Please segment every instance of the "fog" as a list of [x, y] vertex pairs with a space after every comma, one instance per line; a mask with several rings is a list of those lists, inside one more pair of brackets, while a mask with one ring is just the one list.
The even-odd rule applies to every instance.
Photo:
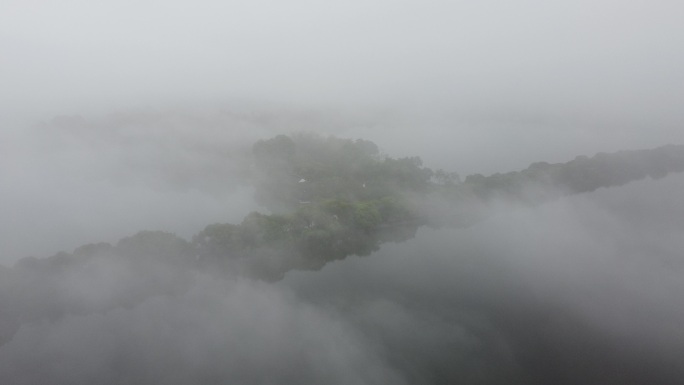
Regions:
[[39, 104], [43, 110], [79, 108], [82, 103], [98, 108], [164, 101], [210, 101], [220, 97], [266, 99], [278, 102], [316, 102], [330, 105], [397, 102], [424, 107], [454, 107], [477, 114], [541, 115], [559, 113], [610, 119], [621, 117], [652, 125], [651, 119], [642, 120], [645, 114], [661, 115], [660, 124], [681, 116], [674, 97], [681, 94], [682, 39], [677, 20], [683, 6], [673, 1], [646, 2], [580, 1], [567, 4], [549, 4], [540, 1], [434, 2], [347, 1], [318, 4], [308, 1], [287, 2], [262, 1], [246, 3], [163, 1], [100, 3], [72, 0], [54, 4], [43, 2], [6, 2], [2, 9], [2, 35], [5, 102]]
[[684, 51], [678, 16], [684, 7], [675, 1], [577, 1], [565, 4], [549, 4], [541, 1], [431, 2], [403, 1], [289, 2], [261, 1], [245, 3], [206, 1], [91, 2], [72, 0], [59, 2], [4, 2], [0, 9], [0, 36], [3, 109], [29, 116], [39, 114], [73, 114], [143, 106], [215, 104], [238, 100], [356, 110], [361, 106], [426, 112], [427, 116], [439, 112], [474, 123], [498, 122], [502, 125], [540, 123], [556, 132], [577, 126], [591, 131], [675, 129], [683, 117], [678, 105], [684, 80], [680, 72]]
[[318, 271], [290, 271], [278, 282], [264, 282], [244, 275], [173, 266], [153, 255], [138, 255], [140, 263], [105, 248], [80, 266], [42, 270], [34, 262], [64, 251], [79, 258], [80, 246], [104, 241], [116, 246], [142, 229], [171, 232], [188, 241], [210, 223], [240, 223], [250, 211], [269, 212], [255, 201], [252, 145], [259, 139], [302, 132], [373, 141], [390, 157], [420, 156], [427, 167], [457, 172], [461, 176], [522, 170], [533, 162], [566, 162], [578, 156], [683, 143], [684, 41], [680, 20], [684, 4], [674, 1], [577, 1], [560, 4], [532, 0], [461, 2], [435, 1], [236, 1], [2, 1], [0, 12], [0, 378], [6, 384], [82, 383], [425, 384], [461, 382], [471, 384], [675, 384], [684, 374], [682, 249], [684, 179], [679, 173], [568, 197], [534, 207], [506, 201], [493, 203], [486, 218], [466, 228], [419, 228], [415, 239], [384, 245], [367, 257], [352, 256], [326, 264]]
[[[439, 383], [456, 378], [465, 383], [677, 383], [684, 370], [680, 352], [684, 345], [679, 329], [684, 319], [681, 300], [682, 194], [684, 179], [680, 175], [572, 197], [536, 208], [510, 208], [468, 229], [421, 230], [416, 238], [405, 243], [389, 244], [369, 257], [353, 257], [331, 263], [318, 272], [292, 272], [278, 283], [266, 283], [239, 278], [220, 278], [203, 273], [175, 272], [159, 261], [135, 272], [126, 260], [100, 258], [77, 270], [31, 281], [23, 290], [38, 313], [53, 305], [67, 310], [64, 315], [25, 322], [0, 350], [0, 375], [5, 383], [146, 383], [157, 381], [173, 383], [221, 382], [256, 383]], [[140, 290], [139, 285], [169, 287], [173, 290], [119, 306], [116, 301]]]

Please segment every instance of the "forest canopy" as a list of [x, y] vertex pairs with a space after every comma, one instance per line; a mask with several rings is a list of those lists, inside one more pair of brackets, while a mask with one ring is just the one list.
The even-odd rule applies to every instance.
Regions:
[[40, 269], [69, 265], [96, 255], [118, 255], [137, 262], [161, 258], [168, 264], [216, 271], [226, 274], [237, 274], [269, 280], [278, 280], [290, 269], [319, 269], [328, 262], [352, 255], [366, 256], [377, 250], [384, 242], [396, 242], [412, 238], [420, 226], [468, 226], [486, 217], [490, 204], [497, 202], [536, 205], [564, 196], [623, 184], [648, 177], [661, 178], [670, 172], [684, 172], [684, 145], [669, 145], [650, 150], [622, 151], [611, 154], [600, 153], [592, 157], [580, 156], [566, 163], [551, 164], [544, 162], [533, 163], [525, 170], [487, 176], [470, 174], [462, 181], [456, 172], [426, 168], [419, 157], [392, 158], [382, 153], [374, 142], [361, 139], [355, 140], [301, 133], [288, 136], [282, 135], [256, 142], [252, 148], [255, 198], [267, 212], [252, 212], [239, 223], [217, 223], [208, 225], [187, 241], [169, 233], [144, 231], [122, 240], [114, 246], [101, 243], [80, 247], [71, 254], [60, 253], [43, 261], [28, 257], [16, 263], [18, 268]]
[[[104, 314], [113, 309], [133, 309], [154, 298], [182, 298], [196, 283], [196, 277], [213, 278], [221, 282], [232, 282], [230, 276], [276, 282], [292, 270], [317, 270], [329, 263], [351, 255], [368, 256], [388, 242], [400, 242], [414, 237], [420, 227], [465, 227], [485, 218], [493, 205], [503, 202], [518, 205], [539, 205], [564, 196], [623, 184], [648, 177], [661, 178], [669, 173], [684, 171], [684, 145], [670, 145], [650, 150], [624, 151], [611, 154], [600, 153], [592, 157], [580, 156], [566, 163], [534, 163], [524, 170], [486, 176], [469, 174], [462, 182], [456, 172], [428, 169], [418, 157], [392, 158], [382, 153], [376, 144], [365, 140], [354, 140], [305, 134], [296, 134], [259, 141], [253, 145], [253, 176], [256, 199], [264, 206], [262, 211], [249, 213], [238, 223], [215, 223], [207, 225], [189, 240], [164, 231], [141, 231], [112, 244], [103, 242], [80, 246], [70, 253], [61, 252], [47, 258], [28, 257], [21, 259], [11, 268], [0, 268], [0, 345], [11, 342], [22, 326], [47, 320], [61, 320], [73, 315]], [[497, 295], [482, 307], [495, 319], [519, 319], [518, 309], [502, 303]], [[463, 288], [477, 280], [469, 268], [444, 278], [448, 282], [463, 280]], [[482, 294], [476, 282], [472, 296], [480, 302]], [[543, 324], [544, 316], [536, 317], [532, 312], [532, 325]], [[425, 367], [442, 365], [433, 359]], [[425, 359], [422, 350], [413, 359]], [[194, 305], [194, 298], [185, 298]]]

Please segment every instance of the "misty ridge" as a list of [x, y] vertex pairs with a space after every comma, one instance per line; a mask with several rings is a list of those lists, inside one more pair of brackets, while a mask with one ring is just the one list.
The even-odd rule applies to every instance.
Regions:
[[684, 39], [681, 1], [402, 1], [384, 0], [227, 2], [215, 0], [113, 1], [65, 0], [57, 1], [0, 1], [0, 384], [325, 384], [678, 385], [684, 383], [684, 130]]
[[[167, 254], [165, 236], [171, 248], [180, 248], [179, 254], [198, 259], [194, 263], [262, 279], [279, 279], [290, 269], [318, 269], [330, 261], [352, 255], [367, 255], [378, 250], [382, 243], [412, 239], [419, 227], [469, 226], [488, 216], [490, 211], [502, 204], [534, 206], [566, 196], [624, 184], [645, 178], [660, 179], [671, 173], [684, 171], [684, 146], [671, 145], [649, 150], [620, 151], [612, 154], [600, 153], [592, 157], [580, 156], [569, 162], [553, 164], [538, 162], [519, 172], [497, 173], [486, 177], [480, 174], [469, 175], [462, 181], [457, 172], [425, 168], [420, 157], [393, 158], [381, 152], [377, 144], [363, 139], [350, 140], [310, 133], [297, 133], [259, 140], [250, 147], [233, 135], [223, 138], [197, 134], [187, 130], [187, 123], [203, 125], [216, 135], [227, 119], [206, 121], [189, 115], [165, 116], [144, 113], [112, 115], [94, 125], [79, 116], [53, 118], [51, 125], [37, 127], [48, 143], [59, 151], [75, 151], [68, 142], [75, 139], [78, 145], [100, 153], [108, 145], [129, 162], [125, 169], [133, 170], [132, 183], [139, 179], [155, 188], [194, 189], [213, 194], [228, 193], [237, 185], [249, 185], [257, 204], [269, 213], [253, 211], [239, 223], [218, 223], [208, 225], [183, 246], [163, 232], [145, 231], [127, 239], [132, 243], [157, 244]], [[232, 122], [263, 124], [274, 116], [245, 116], [223, 112]], [[121, 179], [99, 166], [100, 178]], [[150, 177], [157, 170], [161, 179]], [[109, 247], [103, 242], [95, 250]], [[135, 155], [144, 151], [145, 159]]]
[[[391, 157], [372, 141], [296, 131], [286, 115], [258, 116], [223, 112], [219, 120], [194, 116], [112, 115], [98, 121], [63, 115], [36, 129], [47, 154], [81, 154], [82, 159], [91, 159], [90, 150], [103, 155], [87, 177], [134, 185], [142, 183], [160, 191], [196, 189], [205, 194], [230, 196], [241, 189], [252, 195], [257, 208], [236, 221], [207, 223], [187, 239], [167, 231], [136, 229], [115, 243], [92, 243], [45, 258], [25, 257], [0, 270], [0, 377], [7, 383], [236, 383], [326, 383], [431, 384], [456, 382], [478, 384], [675, 383], [684, 373], [684, 364], [678, 354], [684, 342], [676, 330], [684, 319], [676, 294], [683, 288], [674, 273], [681, 270], [681, 200], [684, 145], [581, 156], [563, 163], [538, 162], [521, 171], [461, 177], [456, 171], [427, 168], [419, 156]], [[304, 119], [314, 126], [327, 122], [315, 114]], [[121, 161], [127, 162], [126, 174], [111, 173]], [[237, 124], [248, 129], [221, 131], [224, 124]], [[204, 128], [202, 136], [186, 129], [193, 125]]]

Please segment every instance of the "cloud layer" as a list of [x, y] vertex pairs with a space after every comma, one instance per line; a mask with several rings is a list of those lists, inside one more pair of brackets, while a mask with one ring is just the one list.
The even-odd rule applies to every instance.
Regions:
[[[52, 288], [24, 301], [42, 309], [64, 302], [66, 314], [24, 321], [11, 340], [0, 347], [0, 376], [7, 383], [32, 384], [48, 381], [79, 383], [219, 382], [256, 383], [439, 383], [456, 379], [464, 383], [506, 384], [515, 383], [675, 383], [684, 370], [679, 352], [684, 344], [677, 327], [684, 321], [681, 303], [681, 218], [684, 208], [680, 201], [684, 180], [677, 174], [657, 181], [648, 180], [568, 198], [536, 208], [502, 207], [495, 216], [468, 229], [421, 230], [415, 239], [399, 244], [388, 244], [370, 257], [353, 257], [331, 263], [319, 272], [289, 272], [281, 283], [270, 284], [174, 269], [152, 259], [140, 266], [104, 255], [69, 275], [53, 274]], [[116, 305], [116, 301], [142, 290], [153, 295]], [[59, 301], [38, 297], [49, 295]]]

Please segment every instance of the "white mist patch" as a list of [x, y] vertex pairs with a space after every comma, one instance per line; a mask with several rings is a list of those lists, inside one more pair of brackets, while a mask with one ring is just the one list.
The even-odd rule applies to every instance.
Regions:
[[[180, 384], [212, 381], [252, 383], [433, 384], [456, 378], [467, 384], [517, 384], [590, 383], [606, 378], [623, 383], [672, 383], [684, 370], [679, 352], [684, 344], [677, 327], [684, 320], [681, 243], [683, 208], [679, 198], [684, 188], [684, 176], [675, 175], [656, 181], [647, 180], [563, 199], [534, 208], [497, 204], [490, 217], [467, 229], [421, 229], [415, 239], [402, 243], [388, 243], [369, 257], [350, 257], [330, 263], [317, 272], [290, 272], [276, 284], [210, 275], [170, 263], [167, 255], [148, 255], [105, 248], [93, 258], [68, 266], [78, 259], [54, 258], [42, 264], [28, 258], [12, 270], [0, 270], [20, 286], [18, 301], [5, 302], [7, 338], [0, 348], [0, 379], [8, 383], [148, 383], [160, 380]], [[23, 320], [12, 319], [11, 314], [22, 314]]]
[[237, 381], [241, 383], [292, 383], [315, 384], [325, 383], [340, 384], [365, 383], [372, 384], [403, 383], [373, 350], [343, 319], [337, 319], [323, 310], [300, 302], [289, 293], [276, 291], [271, 285], [246, 281], [220, 281], [204, 277], [196, 277], [190, 290], [179, 297], [153, 297], [129, 309], [122, 308], [83, 316], [67, 316], [55, 322], [41, 322], [22, 326], [13, 339], [0, 350], [0, 379], [14, 384], [54, 382], [80, 384], [95, 382], [109, 384], [140, 384], [160, 381], [172, 384], [185, 384], [221, 380]]
[[[624, 383], [672, 383], [684, 370], [684, 363], [679, 352], [684, 346], [679, 326], [684, 322], [683, 250], [684, 210], [681, 197], [684, 192], [684, 175], [672, 175], [661, 180], [645, 180], [622, 186], [566, 198], [534, 208], [501, 204], [489, 218], [467, 229], [420, 230], [416, 238], [401, 244], [388, 244], [368, 258], [351, 258], [331, 263], [318, 273], [291, 272], [282, 283], [316, 303], [333, 304], [354, 314], [365, 323], [380, 319], [375, 303], [381, 304], [387, 319], [373, 333], [390, 333], [407, 315], [432, 320], [391, 342], [412, 340], [414, 333], [429, 339], [429, 330], [444, 330], [443, 339], [461, 334], [467, 337], [451, 349], [437, 343], [429, 345], [447, 355], [457, 351], [482, 354], [474, 365], [491, 365], [496, 361], [510, 383], [547, 383], [559, 381], [578, 383], [598, 378], [618, 379]], [[407, 347], [393, 351], [404, 360], [419, 362], [420, 354]], [[439, 367], [439, 362], [435, 361], [421, 368], [427, 373]], [[449, 332], [440, 325], [458, 328]]]

